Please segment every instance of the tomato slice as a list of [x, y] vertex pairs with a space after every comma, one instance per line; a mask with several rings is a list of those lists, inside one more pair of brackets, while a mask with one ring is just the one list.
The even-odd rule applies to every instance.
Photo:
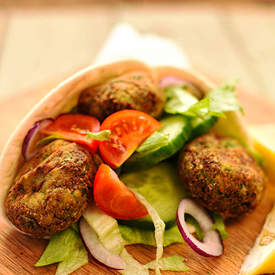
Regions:
[[98, 132], [100, 129], [100, 122], [95, 118], [90, 116], [77, 114], [70, 114], [66, 115], [61, 115], [44, 129], [43, 129], [42, 133], [49, 135], [53, 135], [54, 134], [62, 137], [63, 138], [83, 145], [93, 152], [96, 152], [97, 148], [97, 143], [95, 140], [86, 138], [88, 132]]
[[101, 130], [111, 130], [110, 140], [101, 142], [100, 141], [99, 148], [103, 160], [113, 168], [117, 168], [129, 158], [143, 141], [153, 133], [161, 127], [161, 123], [149, 115], [140, 111], [132, 110], [123, 110], [112, 114], [106, 118], [103, 122], [101, 126]]
[[101, 164], [95, 176], [94, 185], [93, 189], [95, 202], [99, 208], [107, 214], [115, 218], [123, 220], [131, 220], [140, 218], [146, 216], [148, 213], [146, 209], [143, 204], [138, 201], [135, 196], [123, 183], [118, 176], [109, 166], [105, 164]]

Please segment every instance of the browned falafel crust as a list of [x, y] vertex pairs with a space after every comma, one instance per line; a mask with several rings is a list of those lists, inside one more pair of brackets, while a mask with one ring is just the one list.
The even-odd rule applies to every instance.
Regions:
[[83, 147], [74, 143], [62, 140], [55, 140], [41, 149], [30, 161], [24, 163], [8, 193], [5, 203], [5, 208], [6, 214], [9, 219], [17, 228], [26, 233], [39, 237], [48, 236], [65, 229], [78, 220], [86, 209], [88, 200], [91, 196], [91, 190], [94, 176], [99, 164], [99, 158], [95, 155], [91, 155], [89, 151]]
[[241, 145], [237, 140], [227, 137], [222, 137], [212, 134], [206, 134], [194, 140], [185, 147], [183, 149], [180, 154], [178, 165], [179, 176], [184, 186], [190, 193], [192, 197], [205, 207], [210, 210], [220, 214], [225, 218], [236, 218], [256, 207], [260, 200], [264, 189], [265, 177], [263, 172], [252, 157]]
[[97, 118], [101, 121], [114, 112], [125, 109], [133, 109], [145, 112], [154, 117], [159, 117], [163, 111], [164, 103], [164, 95], [162, 90], [158, 88], [152, 77], [146, 72], [134, 72], [126, 74], [111, 80], [103, 84], [85, 89], [80, 95], [78, 103], [78, 110], [83, 113], [88, 114]]

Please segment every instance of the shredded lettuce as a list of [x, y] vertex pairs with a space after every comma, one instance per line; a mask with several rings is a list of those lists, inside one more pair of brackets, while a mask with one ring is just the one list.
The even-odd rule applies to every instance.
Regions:
[[[178, 255], [171, 255], [173, 256], [163, 257], [159, 262], [160, 268], [161, 270], [178, 271], [187, 271], [190, 269], [185, 265], [184, 260], [186, 260], [182, 257]], [[155, 261], [153, 261], [148, 263], [144, 266], [147, 267], [149, 269], [154, 269], [155, 267]]]
[[144, 152], [153, 151], [158, 149], [163, 146], [167, 145], [169, 140], [169, 135], [156, 131], [140, 145], [136, 151], [140, 153]]
[[133, 190], [132, 191], [136, 197], [146, 208], [148, 212], [152, 219], [153, 223], [155, 227], [155, 232], [156, 248], [157, 246], [156, 252], [155, 271], [156, 274], [158, 275], [162, 274], [160, 273], [159, 260], [161, 259], [163, 252], [163, 236], [165, 229], [165, 223], [160, 219], [159, 215], [156, 210], [152, 207], [150, 203], [148, 203], [146, 199], [141, 195]]
[[129, 254], [125, 248], [121, 251], [123, 252], [119, 255], [123, 258], [122, 259], [126, 262], [126, 269], [124, 270], [120, 270], [119, 272], [124, 275], [134, 275], [132, 274], [139, 275], [149, 275], [149, 273], [148, 268], [141, 264], [137, 261]]
[[82, 242], [80, 235], [72, 228], [69, 228], [52, 236], [47, 246], [39, 260], [35, 265], [37, 267], [43, 266], [55, 263], [59, 263], [56, 274], [62, 275], [71, 273], [82, 266], [88, 263], [88, 254]]
[[170, 87], [168, 91], [168, 98], [167, 102], [165, 106], [165, 112], [172, 114], [180, 114], [191, 117], [198, 117], [204, 119], [209, 116], [220, 117], [226, 117], [224, 112], [234, 111], [238, 111], [243, 112], [242, 108], [238, 102], [235, 91], [237, 81], [232, 81], [221, 85], [211, 90], [202, 100], [195, 102], [195, 100], [186, 100], [187, 95], [192, 96], [184, 88], [177, 86]]
[[223, 218], [219, 215], [214, 213], [211, 213], [212, 216], [214, 220], [214, 224], [212, 228], [212, 230], [217, 230], [220, 234], [222, 239], [225, 240], [227, 237], [228, 239], [228, 233], [227, 233]]
[[89, 130], [86, 136], [87, 139], [91, 139], [99, 141], [109, 140], [111, 133], [111, 131], [109, 130], [102, 130], [104, 131], [96, 132], [90, 132]]

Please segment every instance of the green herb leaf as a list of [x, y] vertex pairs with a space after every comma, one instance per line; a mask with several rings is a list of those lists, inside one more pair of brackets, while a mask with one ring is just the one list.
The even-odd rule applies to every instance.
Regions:
[[212, 230], [217, 230], [220, 234], [223, 240], [227, 238], [228, 237], [228, 233], [227, 233], [223, 218], [220, 215], [213, 213], [211, 214], [214, 220], [214, 224], [212, 228]]
[[60, 135], [56, 134], [52, 134], [52, 135], [45, 137], [37, 142], [36, 145], [36, 146], [45, 145], [56, 139], [63, 139], [65, 138]]
[[198, 102], [198, 99], [187, 91], [186, 86], [169, 86], [169, 87], [165, 89], [166, 102], [165, 107], [165, 112], [169, 113], [170, 114], [181, 114], [188, 110], [191, 106]]
[[[184, 260], [186, 260], [182, 257], [178, 255], [171, 255], [173, 256], [163, 257], [159, 262], [160, 268], [161, 270], [176, 271], [186, 271], [190, 269], [185, 265]], [[152, 261], [148, 263], [144, 266], [150, 269], [155, 269], [155, 261]]]
[[140, 153], [143, 152], [151, 151], [156, 150], [162, 146], [168, 145], [169, 135], [156, 131], [150, 136], [140, 145], [136, 151]]
[[90, 139], [96, 140], [100, 141], [109, 140], [111, 132], [110, 130], [105, 130], [98, 132], [93, 132], [95, 133], [88, 131], [88, 132], [86, 136], [87, 140]]

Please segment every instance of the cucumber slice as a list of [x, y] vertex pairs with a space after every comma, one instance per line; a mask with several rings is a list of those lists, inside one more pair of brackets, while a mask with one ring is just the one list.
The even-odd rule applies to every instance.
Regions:
[[[165, 223], [167, 229], [175, 224], [177, 208], [179, 203], [182, 198], [186, 197], [187, 194], [179, 180], [177, 174], [177, 170], [170, 163], [164, 162], [154, 167], [141, 171], [122, 174], [120, 177], [123, 183], [143, 196], [156, 210], [161, 218]], [[148, 215], [140, 219], [128, 221], [119, 221], [119, 223], [146, 229], [154, 229], [154, 226], [150, 217]]]
[[212, 128], [219, 118], [215, 117], [209, 115], [204, 119], [197, 117], [191, 119], [192, 132], [191, 137], [192, 135], [192, 139], [202, 135], [210, 130], [210, 128]]
[[[154, 136], [158, 135], [159, 137], [167, 136], [167, 142], [162, 143], [150, 150], [139, 152], [135, 152], [129, 160], [127, 160], [123, 166], [123, 171], [130, 171], [149, 168], [162, 161], [170, 157], [182, 148], [182, 147], [191, 136], [191, 127], [190, 123], [188, 119], [180, 115], [175, 115], [164, 118], [160, 121], [163, 126], [155, 133], [148, 139], [154, 140]], [[141, 147], [144, 145], [142, 143]]]

